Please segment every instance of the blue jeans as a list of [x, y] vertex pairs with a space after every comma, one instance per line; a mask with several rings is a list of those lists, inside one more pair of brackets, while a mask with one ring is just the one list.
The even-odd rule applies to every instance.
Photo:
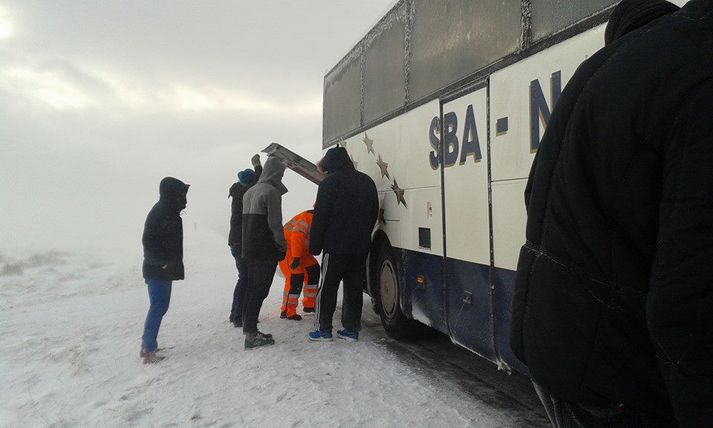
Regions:
[[172, 287], [172, 281], [168, 280], [151, 279], [147, 279], [148, 290], [150, 305], [146, 318], [142, 340], [142, 347], [145, 352], [153, 352], [158, 348], [157, 338], [162, 319], [166, 313], [169, 306]]

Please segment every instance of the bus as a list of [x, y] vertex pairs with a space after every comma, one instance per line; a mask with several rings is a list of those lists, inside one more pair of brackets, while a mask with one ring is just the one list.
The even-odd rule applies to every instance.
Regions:
[[564, 86], [580, 64], [604, 45], [604, 29], [616, 0], [400, 0], [324, 77], [322, 150], [338, 144], [346, 147], [357, 169], [371, 176], [378, 188], [381, 208], [369, 258], [366, 288], [389, 336], [400, 338], [418, 321], [448, 335], [452, 341], [493, 362], [500, 370], [527, 372], [526, 367], [512, 354], [509, 339], [515, 272], [519, 250], [525, 239], [526, 214], [523, 195], [530, 167], [553, 108]]

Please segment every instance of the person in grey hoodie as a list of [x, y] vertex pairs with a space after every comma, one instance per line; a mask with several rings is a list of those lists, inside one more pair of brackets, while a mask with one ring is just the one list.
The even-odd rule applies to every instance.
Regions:
[[247, 264], [246, 299], [243, 304], [242, 321], [245, 338], [245, 349], [274, 344], [273, 336], [257, 330], [257, 321], [262, 304], [269, 291], [274, 276], [278, 261], [284, 259], [286, 251], [286, 243], [283, 232], [281, 208], [281, 196], [288, 191], [281, 181], [285, 168], [279, 159], [270, 156], [264, 166], [262, 175], [256, 184], [247, 191], [243, 198], [242, 227], [242, 255]]

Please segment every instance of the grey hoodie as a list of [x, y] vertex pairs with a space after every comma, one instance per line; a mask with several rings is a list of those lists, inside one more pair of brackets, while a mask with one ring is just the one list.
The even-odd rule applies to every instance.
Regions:
[[268, 260], [278, 261], [285, 257], [286, 246], [283, 230], [281, 208], [281, 196], [288, 191], [281, 181], [284, 174], [285, 167], [278, 158], [270, 157], [265, 164], [259, 181], [244, 194], [243, 201], [242, 226], [242, 256], [247, 259]]

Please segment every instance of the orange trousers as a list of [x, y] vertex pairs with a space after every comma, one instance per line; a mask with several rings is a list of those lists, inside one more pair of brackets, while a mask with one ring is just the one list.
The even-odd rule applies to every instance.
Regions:
[[311, 260], [305, 260], [306, 263], [301, 263], [296, 269], [290, 269], [287, 259], [280, 261], [278, 265], [285, 278], [281, 311], [285, 313], [286, 317], [290, 317], [296, 314], [300, 294], [303, 294], [302, 304], [304, 309], [314, 309], [316, 305], [316, 296], [319, 282], [320, 270], [319, 264], [315, 258], [311, 256]]

